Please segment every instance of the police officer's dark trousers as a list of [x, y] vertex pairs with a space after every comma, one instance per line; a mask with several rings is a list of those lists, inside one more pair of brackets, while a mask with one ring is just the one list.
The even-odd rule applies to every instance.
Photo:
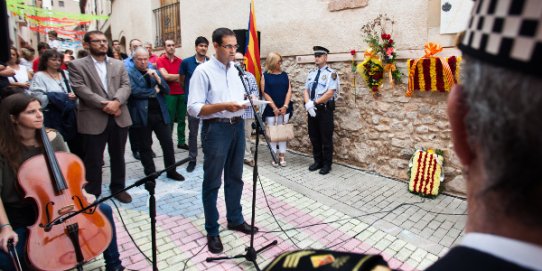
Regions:
[[316, 164], [331, 168], [333, 151], [333, 133], [334, 127], [333, 114], [333, 110], [330, 109], [323, 105], [318, 105], [316, 112], [316, 117], [311, 117], [308, 114], [308, 125], [309, 137], [311, 141], [313, 149], [313, 157]]

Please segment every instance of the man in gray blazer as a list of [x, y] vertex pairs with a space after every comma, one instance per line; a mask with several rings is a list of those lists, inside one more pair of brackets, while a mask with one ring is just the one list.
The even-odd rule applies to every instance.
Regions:
[[[78, 132], [84, 136], [85, 148], [84, 164], [86, 168], [87, 192], [94, 194], [98, 197], [101, 193], [103, 152], [107, 143], [110, 157], [111, 171], [111, 180], [110, 187], [111, 193], [117, 192], [125, 187], [125, 163], [124, 154], [128, 128], [132, 123], [126, 103], [131, 93], [129, 78], [122, 61], [107, 57], [108, 43], [107, 39], [101, 31], [90, 31], [84, 35], [84, 45], [91, 55], [70, 62], [68, 67], [71, 81], [75, 93], [79, 98], [79, 103], [77, 116]], [[129, 203], [132, 199], [128, 193], [122, 192], [115, 197], [123, 203]]]

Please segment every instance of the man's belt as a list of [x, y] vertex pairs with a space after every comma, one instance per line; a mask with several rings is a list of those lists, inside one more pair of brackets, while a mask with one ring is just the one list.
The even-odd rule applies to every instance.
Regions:
[[224, 123], [235, 124], [241, 121], [242, 119], [242, 118], [238, 116], [239, 117], [225, 118], [218, 118], [204, 119], [203, 122], [211, 123], [218, 122]]

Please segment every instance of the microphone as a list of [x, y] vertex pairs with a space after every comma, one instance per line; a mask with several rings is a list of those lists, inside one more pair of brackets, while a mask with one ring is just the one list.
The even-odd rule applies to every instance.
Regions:
[[245, 75], [245, 72], [239, 63], [235, 63], [234, 65], [237, 70], [238, 70], [240, 76], [241, 75]]

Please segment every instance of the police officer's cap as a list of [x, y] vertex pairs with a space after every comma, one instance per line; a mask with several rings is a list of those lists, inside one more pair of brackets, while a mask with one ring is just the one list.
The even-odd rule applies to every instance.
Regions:
[[316, 56], [320, 56], [324, 54], [328, 54], [329, 52], [329, 50], [321, 46], [315, 46], [313, 47], [314, 55]]

